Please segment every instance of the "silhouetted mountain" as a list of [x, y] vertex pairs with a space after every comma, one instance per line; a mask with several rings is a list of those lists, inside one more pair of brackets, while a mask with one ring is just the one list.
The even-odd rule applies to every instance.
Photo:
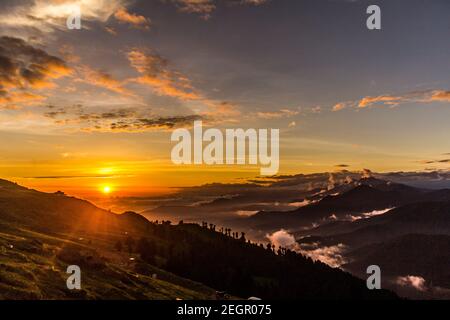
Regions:
[[411, 275], [425, 278], [427, 286], [433, 286], [446, 288], [450, 288], [450, 235], [437, 235], [409, 234], [394, 238], [388, 241], [369, 245], [353, 251], [347, 255], [353, 261], [343, 266], [347, 270], [364, 277], [367, 266], [374, 264], [380, 266], [384, 277], [394, 278]]
[[315, 236], [311, 239], [307, 237], [300, 240], [303, 242], [319, 241], [324, 245], [333, 245], [341, 243], [354, 247], [361, 246], [366, 244], [388, 240], [403, 235], [412, 233], [431, 234], [450, 234], [450, 201], [444, 202], [433, 202], [415, 203], [403, 206], [392, 210], [385, 214], [351, 222], [344, 222], [335, 227], [333, 235], [328, 235], [323, 237]]
[[[338, 299], [346, 299], [350, 297], [354, 299], [387, 298], [392, 296], [386, 292], [376, 292], [368, 290], [364, 282], [356, 279], [338, 269], [334, 269], [323, 263], [314, 261], [290, 250], [282, 248], [278, 250], [269, 246], [264, 246], [248, 243], [242, 235], [230, 237], [207, 226], [203, 227], [193, 224], [183, 224], [174, 226], [166, 223], [155, 227], [153, 233], [157, 235], [157, 239], [145, 238], [140, 241], [139, 250], [146, 261], [153, 263], [157, 260], [156, 256], [163, 257], [166, 262], [164, 268], [174, 273], [206, 284], [213, 287], [241, 296], [255, 295], [267, 299], [315, 299], [319, 298]], [[335, 286], [339, 283], [340, 287]]]
[[62, 232], [78, 230], [105, 232], [121, 232], [130, 228], [141, 228], [140, 223], [135, 223], [136, 217], [130, 214], [117, 215], [105, 210], [99, 208], [87, 201], [66, 196], [61, 193], [45, 193], [30, 189], [25, 188], [9, 182], [2, 180], [0, 184], [0, 216], [2, 222], [14, 223], [44, 230]]
[[257, 229], [274, 230], [285, 227], [293, 228], [308, 227], [315, 223], [322, 223], [331, 217], [338, 220], [352, 215], [356, 217], [368, 212], [402, 206], [408, 204], [429, 201], [439, 201], [450, 200], [450, 190], [429, 191], [391, 182], [373, 178], [367, 178], [347, 184], [343, 187], [339, 185], [339, 190], [346, 190], [342, 193], [334, 193], [328, 190], [329, 195], [325, 196], [319, 201], [289, 212], [259, 212], [241, 222], [243, 224], [247, 223], [252, 227]]

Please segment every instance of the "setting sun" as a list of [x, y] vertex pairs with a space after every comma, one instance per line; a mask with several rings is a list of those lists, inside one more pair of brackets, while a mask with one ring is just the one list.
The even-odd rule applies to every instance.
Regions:
[[110, 186], [105, 186], [102, 188], [102, 192], [105, 194], [107, 194], [111, 193], [112, 189]]

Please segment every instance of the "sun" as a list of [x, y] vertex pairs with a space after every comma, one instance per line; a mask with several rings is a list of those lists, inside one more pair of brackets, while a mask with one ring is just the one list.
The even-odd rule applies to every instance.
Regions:
[[108, 194], [112, 192], [112, 188], [109, 186], [104, 186], [102, 187], [102, 191], [104, 194]]

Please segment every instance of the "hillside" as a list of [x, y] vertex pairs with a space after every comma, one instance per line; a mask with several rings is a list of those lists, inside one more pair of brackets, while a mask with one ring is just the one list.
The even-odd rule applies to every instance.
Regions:
[[[135, 271], [136, 264], [130, 263], [129, 258], [137, 255], [130, 254], [116, 254], [109, 249], [107, 244], [93, 244], [99, 238], [78, 238], [68, 235], [55, 236], [22, 229], [11, 230], [0, 225], [0, 249], [2, 253], [0, 257], [0, 299], [131, 299], [210, 299], [215, 291], [201, 284], [187, 280], [155, 267], [151, 269], [153, 273], [147, 274], [139, 273]], [[82, 272], [82, 290], [78, 291], [67, 290], [66, 281], [68, 276], [66, 272], [67, 266], [73, 264], [80, 265]], [[152, 278], [152, 274], [157, 274], [157, 279]]]
[[[0, 269], [0, 299], [211, 299], [216, 291], [203, 285], [172, 274], [159, 268], [141, 262], [137, 253], [123, 251], [119, 252], [113, 247], [117, 238], [123, 238], [128, 231], [139, 233], [148, 221], [141, 216], [131, 213], [117, 215], [101, 209], [86, 201], [66, 196], [62, 194], [48, 194], [25, 188], [4, 180], [0, 180]], [[72, 264], [80, 265], [82, 272], [82, 291], [73, 291], [66, 289], [66, 267]], [[142, 265], [146, 265], [146, 272], [138, 271]]]

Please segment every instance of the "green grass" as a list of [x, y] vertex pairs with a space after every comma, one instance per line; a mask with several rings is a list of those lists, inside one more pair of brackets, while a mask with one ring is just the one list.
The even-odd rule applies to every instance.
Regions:
[[[114, 251], [112, 242], [106, 237], [97, 237], [93, 239], [84, 238], [83, 235], [50, 235], [24, 229], [15, 229], [5, 225], [0, 225], [0, 299], [150, 299], [210, 299], [216, 291], [201, 284], [180, 277], [143, 262], [135, 255], [124, 252], [119, 253]], [[66, 280], [69, 275], [65, 273], [71, 256], [84, 257], [89, 255], [101, 263], [97, 265], [91, 264], [81, 265], [82, 277], [82, 290], [68, 290], [66, 286]], [[62, 260], [62, 252], [69, 252], [69, 255]], [[134, 262], [129, 262], [130, 257], [136, 258]], [[152, 278], [153, 273], [157, 275], [156, 279]]]

